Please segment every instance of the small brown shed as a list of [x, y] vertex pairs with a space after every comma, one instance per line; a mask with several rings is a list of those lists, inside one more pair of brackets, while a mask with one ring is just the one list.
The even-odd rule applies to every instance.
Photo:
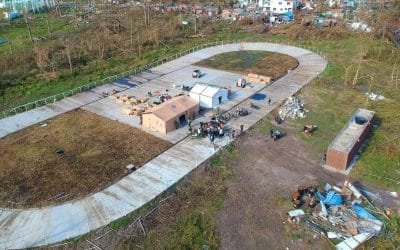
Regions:
[[187, 120], [192, 118], [199, 113], [199, 103], [187, 96], [177, 96], [179, 97], [174, 97], [167, 101], [161, 104], [150, 109], [142, 114], [142, 125], [147, 128], [165, 134], [178, 128], [186, 124]]
[[364, 109], [358, 109], [352, 117], [345, 126], [331, 143], [328, 148], [326, 158], [326, 166], [334, 168], [341, 171], [345, 171], [349, 166], [355, 155], [356, 155], [371, 129], [373, 118], [374, 120], [375, 113], [376, 112]]

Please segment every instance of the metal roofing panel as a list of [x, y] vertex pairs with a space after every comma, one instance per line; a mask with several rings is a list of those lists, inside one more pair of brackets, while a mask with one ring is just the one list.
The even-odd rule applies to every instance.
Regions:
[[216, 95], [221, 88], [216, 86], [209, 85], [202, 93], [203, 96], [212, 97]]
[[207, 85], [206, 84], [196, 83], [195, 84], [191, 90], [190, 92], [192, 93], [201, 94], [207, 87]]

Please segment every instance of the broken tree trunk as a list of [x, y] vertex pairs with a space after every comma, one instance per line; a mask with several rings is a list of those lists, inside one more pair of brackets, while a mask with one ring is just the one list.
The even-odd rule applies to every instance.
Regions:
[[25, 24], [26, 24], [29, 36], [32, 43], [33, 45], [34, 43], [34, 42], [31, 29], [30, 24], [28, 21], [27, 17], [24, 17]]
[[68, 42], [65, 43], [67, 55], [69, 65], [70, 73], [73, 73], [72, 63], [70, 54], [70, 50]]
[[48, 17], [47, 15], [46, 17], [46, 22], [48, 31], [48, 35], [51, 36], [52, 34], [52, 32], [50, 24]]

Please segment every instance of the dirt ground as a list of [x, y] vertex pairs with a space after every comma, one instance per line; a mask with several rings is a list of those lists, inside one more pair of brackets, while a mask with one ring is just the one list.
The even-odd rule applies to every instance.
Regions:
[[[224, 206], [218, 213], [216, 217], [221, 249], [267, 249], [295, 249], [330, 249], [334, 246], [324, 238], [319, 237], [316, 233], [306, 230], [301, 226], [297, 226], [287, 222], [287, 211], [293, 209], [290, 199], [298, 184], [314, 184], [320, 186], [328, 182], [335, 185], [342, 186], [345, 180], [346, 176], [328, 171], [321, 167], [322, 156], [307, 148], [308, 144], [299, 139], [300, 132], [296, 131], [290, 121], [278, 126], [265, 120], [245, 136], [241, 137], [237, 143], [239, 153], [231, 162], [234, 178], [227, 183], [227, 191]], [[379, 195], [379, 199], [372, 200], [381, 207], [388, 207], [397, 212], [399, 207], [398, 199], [394, 199], [387, 194], [372, 186], [350, 179], [357, 186]], [[275, 142], [270, 138], [268, 133], [271, 126], [287, 133], [285, 137]]]
[[201, 61], [195, 64], [199, 66], [222, 70], [229, 71], [236, 73], [243, 74], [254, 73], [272, 77], [272, 79], [277, 79], [287, 74], [287, 71], [296, 68], [298, 64], [297, 60], [292, 57], [283, 54], [264, 51], [240, 51], [238, 52], [231, 52], [220, 54], [210, 58]]
[[138, 167], [172, 145], [168, 142], [139, 130], [115, 121], [110, 120], [82, 110], [75, 110], [44, 122], [47, 126], [35, 125], [8, 136], [0, 140], [0, 206], [5, 207], [27, 207], [47, 205], [61, 202], [82, 196], [103, 188], [108, 185], [126, 175], [126, 166], [132, 163]]
[[240, 155], [232, 166], [234, 177], [228, 184], [226, 201], [223, 208], [218, 214], [218, 231], [220, 235], [220, 249], [279, 249], [326, 249], [330, 247], [330, 243], [323, 239], [312, 240], [313, 233], [296, 235], [292, 225], [288, 224], [286, 213], [291, 207], [289, 201], [290, 196], [298, 184], [306, 184], [317, 183], [321, 179], [336, 183], [342, 181], [342, 177], [323, 171], [319, 166], [317, 160], [313, 159], [305, 152], [303, 144], [293, 134], [275, 142], [263, 133], [253, 131], [252, 135], [248, 135], [240, 139], [239, 146]]

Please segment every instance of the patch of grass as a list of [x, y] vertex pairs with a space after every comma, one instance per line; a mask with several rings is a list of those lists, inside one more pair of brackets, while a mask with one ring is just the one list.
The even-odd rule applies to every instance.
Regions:
[[[396, 182], [400, 180], [400, 176], [395, 173], [400, 164], [400, 144], [396, 138], [400, 138], [400, 116], [398, 112], [400, 104], [394, 100], [400, 100], [400, 90], [391, 78], [395, 57], [400, 55], [400, 51], [387, 44], [382, 44], [382, 51], [378, 59], [378, 51], [381, 46], [380, 41], [363, 35], [350, 33], [339, 39], [325, 39], [303, 40], [302, 42], [324, 52], [329, 61], [328, 67], [319, 78], [313, 81], [301, 91], [300, 98], [306, 102], [306, 109], [310, 110], [305, 119], [299, 119], [291, 123], [299, 138], [306, 143], [310, 151], [319, 158], [325, 153], [329, 144], [350, 118], [357, 108], [366, 108], [376, 111], [378, 128], [372, 133], [367, 146], [350, 174], [353, 178], [362, 180], [379, 187], [399, 191], [399, 187]], [[360, 67], [359, 78], [356, 85], [352, 85], [360, 52], [359, 47], [362, 45], [367, 49]], [[303, 124], [314, 124], [319, 127], [311, 138], [307, 138], [301, 132]], [[370, 91], [383, 95], [389, 99], [382, 101], [375, 101], [367, 100], [365, 92]], [[344, 83], [345, 66], [352, 65], [347, 76], [348, 84]], [[395, 179], [392, 181], [386, 178]]]
[[108, 225], [111, 229], [116, 230], [120, 229], [121, 228], [127, 227], [131, 222], [131, 217], [129, 216], [124, 216], [112, 222]]
[[272, 120], [272, 116], [268, 115], [270, 116], [268, 116], [257, 124], [257, 126], [255, 126], [256, 131], [266, 136], [270, 136], [270, 130], [274, 128], [274, 126], [271, 122], [270, 120]]
[[216, 167], [214, 166], [219, 166], [221, 163], [221, 158], [218, 156], [216, 156], [212, 158], [210, 162], [211, 166]]
[[[74, 32], [74, 31], [69, 23], [69, 20], [65, 18], [59, 18], [49, 13], [39, 13], [31, 15], [28, 19], [30, 24], [32, 35], [34, 38], [42, 40], [44, 37], [46, 40], [49, 35], [48, 32], [47, 20], [49, 21], [51, 32], [52, 30], [52, 36], [55, 37], [61, 34], [69, 34]], [[28, 30], [23, 17], [11, 21], [5, 20], [0, 21], [0, 30], [2, 34], [7, 34], [6, 39], [11, 42], [13, 49], [14, 53], [26, 49], [32, 49], [33, 45], [30, 40]], [[0, 54], [5, 53], [9, 53], [9, 45], [5, 44], [7, 45], [0, 46]]]
[[396, 215], [397, 216], [392, 217], [387, 226], [390, 230], [391, 231], [383, 232], [381, 233], [381, 237], [375, 238], [369, 241], [364, 245], [365, 249], [395, 249], [399, 247], [400, 245], [400, 216]]
[[215, 223], [213, 219], [213, 216], [208, 213], [204, 213], [201, 211], [194, 211], [178, 217], [174, 235], [170, 238], [166, 242], [165, 248], [170, 249], [178, 247], [182, 249], [218, 249], [218, 238], [214, 229]]
[[288, 70], [295, 68], [298, 64], [297, 60], [287, 55], [265, 51], [236, 51], [234, 52], [229, 52], [221, 54], [215, 56], [201, 61], [195, 64], [199, 66], [228, 71], [243, 74], [254, 73], [269, 76], [276, 80], [286, 74]]
[[[165, 205], [159, 213], [157, 211], [146, 219], [148, 233], [146, 237], [134, 237], [121, 241], [118, 245], [119, 248], [129, 248], [133, 246], [148, 249], [217, 249], [219, 244], [218, 236], [216, 232], [216, 221], [214, 217], [222, 206], [225, 199], [226, 181], [232, 177], [232, 172], [230, 168], [223, 166], [235, 154], [225, 150], [211, 159], [204, 170], [197, 170], [188, 178], [182, 183], [176, 186], [176, 189], [170, 191], [174, 193], [174, 198]], [[158, 222], [153, 225], [153, 221]]]
[[[100, 189], [125, 175], [126, 166], [131, 163], [138, 167], [147, 161], [151, 159], [170, 146], [172, 144], [139, 130], [112, 120], [106, 119], [91, 113], [78, 109], [59, 116], [46, 122], [47, 126], [35, 125], [8, 136], [0, 140], [0, 184], [0, 204], [4, 207], [10, 206], [9, 201], [20, 207], [45, 205], [52, 203], [64, 201], [79, 197]], [[49, 201], [52, 196], [56, 198]]]

